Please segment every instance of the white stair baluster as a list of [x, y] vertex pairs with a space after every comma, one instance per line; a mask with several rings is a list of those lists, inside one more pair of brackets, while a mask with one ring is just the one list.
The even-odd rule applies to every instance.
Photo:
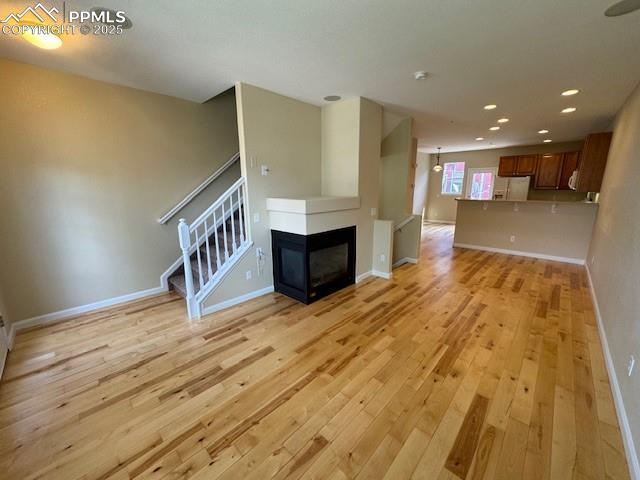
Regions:
[[200, 242], [197, 227], [194, 232], [195, 233], [196, 247], [198, 267], [198, 276], [200, 288], [200, 290], [203, 288], [204, 284], [202, 270], [201, 255], [200, 246]]
[[216, 260], [217, 270], [220, 270], [221, 266], [220, 257], [220, 251], [218, 235], [218, 226], [216, 218], [215, 210], [215, 208], [213, 212], [214, 226], [214, 230], [215, 228], [214, 235], [215, 242], [216, 256]]
[[222, 212], [223, 234], [225, 262], [229, 260], [228, 248], [227, 241], [226, 217], [226, 215], [224, 205], [224, 200], [221, 205]]
[[234, 255], [237, 249], [236, 241], [235, 226], [235, 212], [233, 206], [233, 195], [230, 195], [230, 200], [229, 198], [230, 204], [231, 219], [232, 241], [232, 248]]
[[244, 245], [245, 240], [243, 220], [243, 216], [242, 193], [242, 186], [240, 186], [237, 191], [238, 195], [238, 205], [239, 221], [240, 239], [241, 245]]
[[207, 223], [205, 220], [204, 224], [205, 238], [206, 248], [207, 264], [207, 268], [208, 278], [207, 283], [210, 282], [213, 276], [212, 268], [212, 264], [210, 254], [209, 236]]

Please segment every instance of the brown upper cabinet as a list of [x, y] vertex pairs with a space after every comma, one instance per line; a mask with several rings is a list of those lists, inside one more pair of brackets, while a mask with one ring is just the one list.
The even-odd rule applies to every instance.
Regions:
[[540, 156], [536, 173], [534, 187], [536, 189], [558, 189], [561, 177], [563, 158], [563, 153], [558, 153], [554, 154], [548, 153]]
[[585, 142], [580, 158], [576, 186], [577, 192], [598, 192], [600, 191], [606, 165], [608, 153], [612, 136], [612, 132], [605, 132], [591, 134], [587, 136]]
[[549, 153], [541, 155], [539, 159], [534, 184], [534, 189], [559, 189], [564, 190], [569, 189], [569, 179], [578, 165], [580, 152], [565, 152], [561, 153]]
[[563, 162], [559, 185], [559, 189], [564, 190], [570, 189], [569, 184], [569, 180], [575, 170], [579, 168], [580, 152], [578, 151], [576, 152], [567, 152], [563, 154]]
[[512, 176], [529, 176], [535, 174], [538, 156], [539, 155], [528, 155], [506, 156], [500, 157], [498, 172], [499, 176], [507, 177]]

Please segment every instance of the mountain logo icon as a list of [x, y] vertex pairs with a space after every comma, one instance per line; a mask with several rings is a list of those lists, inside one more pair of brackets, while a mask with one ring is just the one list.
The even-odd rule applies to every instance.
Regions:
[[4, 19], [0, 20], [0, 23], [7, 23], [12, 20], [17, 23], [22, 22], [24, 17], [30, 14], [44, 24], [48, 18], [57, 23], [57, 18], [56, 16], [59, 12], [58, 8], [52, 7], [48, 9], [40, 3], [38, 3], [34, 6], [29, 6], [19, 13], [11, 13]]

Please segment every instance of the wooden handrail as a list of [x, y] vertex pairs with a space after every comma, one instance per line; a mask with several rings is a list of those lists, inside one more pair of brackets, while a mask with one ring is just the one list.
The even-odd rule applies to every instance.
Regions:
[[200, 193], [223, 173], [240, 158], [240, 154], [236, 153], [224, 164], [210, 176], [206, 179], [182, 200], [161, 217], [158, 219], [158, 223], [165, 224], [189, 203]]

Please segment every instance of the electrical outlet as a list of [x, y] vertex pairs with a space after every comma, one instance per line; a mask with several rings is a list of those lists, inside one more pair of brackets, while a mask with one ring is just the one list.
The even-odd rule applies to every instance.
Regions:
[[482, 206], [483, 211], [484, 210], [487, 210], [488, 208], [488, 203], [486, 202], [484, 202]]
[[378, 216], [377, 215], [377, 208], [373, 207], [370, 212], [372, 217]]
[[245, 276], [246, 276], [246, 280], [251, 280], [252, 276], [252, 272], [251, 270], [247, 270]]
[[255, 212], [253, 215], [253, 219], [254, 223], [259, 223], [260, 221], [260, 216], [259, 212]]
[[519, 211], [519, 207], [518, 203], [514, 203], [513, 210], [514, 212], [518, 212]]
[[551, 207], [551, 213], [553, 214], [557, 214], [557, 205], [555, 204], [554, 203]]
[[381, 254], [380, 257], [380, 262], [385, 262], [386, 258], [387, 257], [383, 254]]
[[511, 235], [510, 237], [510, 241], [511, 243], [515, 243], [516, 239], [516, 236], [515, 235]]
[[635, 357], [632, 355], [631, 354], [629, 359], [628, 366], [628, 376], [631, 377], [635, 364]]

